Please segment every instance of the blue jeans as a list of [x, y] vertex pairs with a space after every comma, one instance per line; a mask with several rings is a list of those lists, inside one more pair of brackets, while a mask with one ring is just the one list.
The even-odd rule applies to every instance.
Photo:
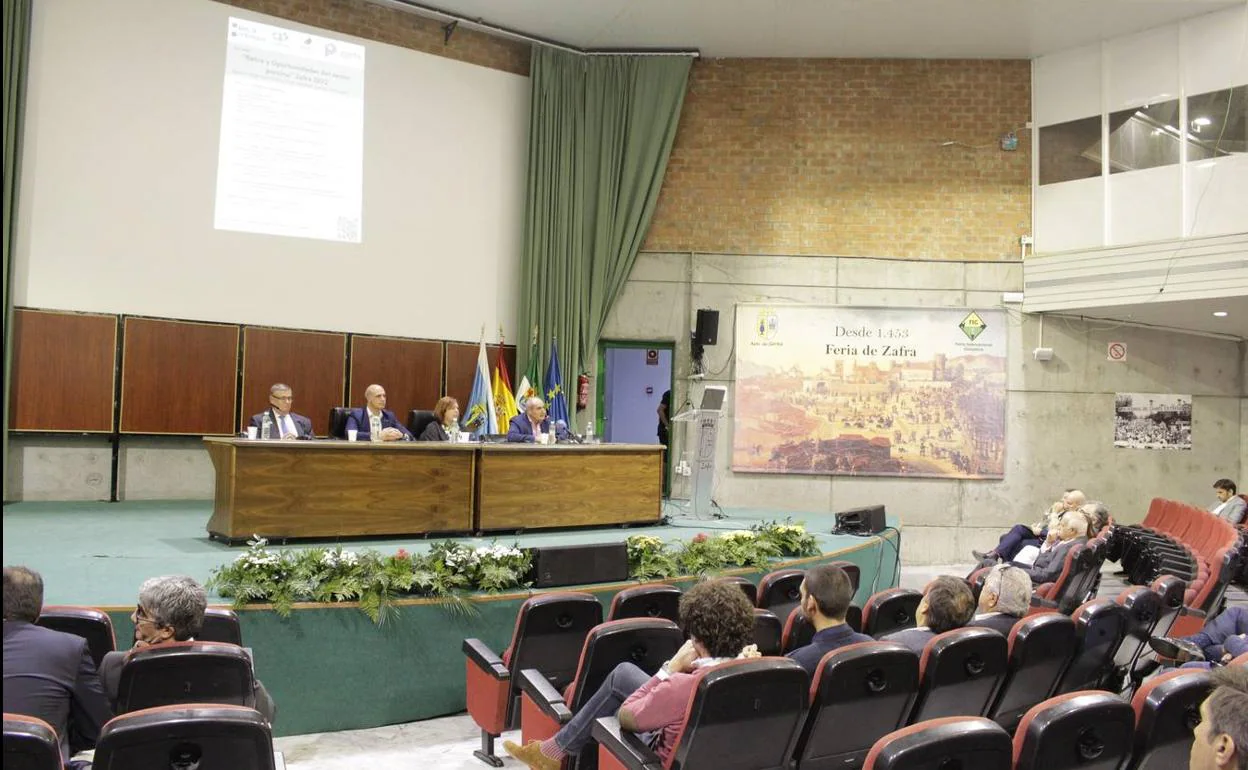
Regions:
[[559, 747], [570, 755], [577, 755], [592, 740], [592, 726], [596, 719], [615, 715], [625, 700], [652, 678], [634, 664], [625, 662], [617, 665], [596, 692], [554, 737]]

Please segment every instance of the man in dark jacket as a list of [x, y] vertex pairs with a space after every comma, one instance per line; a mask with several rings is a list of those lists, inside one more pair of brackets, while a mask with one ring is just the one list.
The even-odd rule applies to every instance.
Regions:
[[1088, 539], [1089, 522], [1087, 516], [1079, 511], [1072, 511], [1063, 515], [1058, 524], [1057, 530], [1049, 534], [1049, 539], [1032, 565], [1014, 563], [1026, 572], [1031, 579], [1034, 587], [1053, 582], [1061, 575], [1067, 554], [1072, 547], [1086, 543]]
[[42, 610], [43, 584], [39, 574], [25, 567], [4, 567], [3, 575], [3, 711], [39, 718], [52, 726], [60, 737], [62, 761], [67, 762], [72, 752], [93, 747], [103, 724], [112, 717], [112, 712], [85, 640], [80, 637], [34, 625]]

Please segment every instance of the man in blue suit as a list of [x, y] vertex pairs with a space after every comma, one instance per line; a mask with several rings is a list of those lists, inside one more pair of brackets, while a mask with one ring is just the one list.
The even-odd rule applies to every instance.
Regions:
[[270, 439], [310, 439], [314, 437], [310, 419], [292, 412], [293, 398], [293, 390], [287, 385], [278, 383], [270, 387], [270, 408], [251, 417], [249, 427], [257, 428], [257, 435], [261, 437], [261, 430], [265, 413], [269, 412], [272, 429]]
[[72, 752], [93, 747], [103, 724], [112, 717], [112, 710], [85, 640], [80, 637], [34, 625], [42, 611], [43, 583], [39, 574], [25, 567], [4, 567], [3, 572], [3, 711], [39, 718], [53, 727], [60, 738], [62, 761], [67, 762]]
[[[537, 435], [548, 435], [551, 425], [544, 402], [540, 397], [532, 396], [525, 401], [525, 412], [512, 418], [509, 425], [507, 436], [507, 441], [513, 443], [535, 443]], [[569, 436], [566, 426], [556, 425], [556, 440], [566, 440]]]
[[386, 409], [386, 393], [382, 386], [373, 383], [365, 390], [366, 407], [352, 409], [347, 419], [346, 430], [354, 430], [358, 432], [357, 441], [377, 441], [386, 442], [403, 440], [410, 441], [413, 437], [406, 427], [399, 421], [392, 411]]

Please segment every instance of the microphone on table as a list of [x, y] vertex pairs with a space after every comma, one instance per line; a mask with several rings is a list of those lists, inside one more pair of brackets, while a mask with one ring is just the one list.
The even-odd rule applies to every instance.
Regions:
[[564, 420], [560, 419], [555, 422], [557, 434], [561, 430], [575, 443], [579, 444], [583, 442], [581, 437], [574, 433], [568, 430], [568, 426]]

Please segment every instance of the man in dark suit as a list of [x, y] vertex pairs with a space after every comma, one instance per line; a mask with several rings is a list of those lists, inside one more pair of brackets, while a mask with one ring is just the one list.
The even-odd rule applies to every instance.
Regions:
[[93, 747], [102, 727], [113, 715], [84, 638], [34, 625], [42, 610], [43, 584], [38, 573], [21, 566], [3, 568], [3, 711], [39, 718], [53, 727], [60, 738], [62, 761], [67, 762], [72, 752]]
[[268, 414], [272, 425], [270, 439], [310, 439], [314, 437], [310, 419], [302, 415], [294, 414], [291, 410], [293, 403], [293, 391], [289, 386], [279, 383], [271, 386], [269, 399], [271, 407], [251, 417], [249, 426], [257, 428], [257, 436], [263, 438], [262, 429], [265, 414]]
[[894, 632], [883, 637], [881, 641], [899, 642], [920, 656], [930, 640], [939, 634], [965, 626], [973, 616], [975, 608], [974, 595], [964, 579], [950, 576], [939, 576], [925, 587], [924, 595], [915, 613], [916, 627]]
[[[551, 426], [551, 422], [547, 415], [546, 405], [540, 397], [532, 396], [525, 400], [525, 412], [512, 418], [509, 424], [506, 441], [513, 443], [531, 443], [543, 441], [537, 436], [547, 436]], [[556, 440], [566, 440], [569, 435], [566, 427], [555, 424]]]
[[1030, 608], [1032, 587], [1030, 578], [1024, 571], [1011, 565], [998, 565], [988, 573], [981, 591], [976, 614], [968, 626], [993, 628], [1008, 638], [1015, 623], [1025, 617]]
[[[193, 641], [202, 628], [207, 603], [205, 590], [192, 578], [185, 576], [164, 576], [147, 579], [141, 586], [137, 606], [131, 617], [134, 627], [134, 649], [175, 641]], [[100, 665], [100, 678], [109, 701], [115, 703], [118, 695], [121, 676], [129, 651], [117, 651], [106, 654]], [[258, 679], [254, 679], [255, 689], [255, 708], [271, 723], [276, 713], [275, 703]]]
[[347, 419], [346, 431], [356, 430], [358, 441], [377, 441], [386, 442], [403, 440], [408, 441], [413, 440], [411, 433], [397, 418], [392, 411], [386, 409], [386, 393], [382, 386], [373, 383], [365, 391], [366, 406], [352, 409]]
[[1055, 532], [1051, 532], [1048, 540], [1032, 565], [1014, 563], [1030, 576], [1033, 587], [1053, 582], [1061, 575], [1067, 553], [1074, 545], [1086, 543], [1088, 539], [1089, 521], [1087, 515], [1079, 511], [1071, 511], [1062, 515]]

